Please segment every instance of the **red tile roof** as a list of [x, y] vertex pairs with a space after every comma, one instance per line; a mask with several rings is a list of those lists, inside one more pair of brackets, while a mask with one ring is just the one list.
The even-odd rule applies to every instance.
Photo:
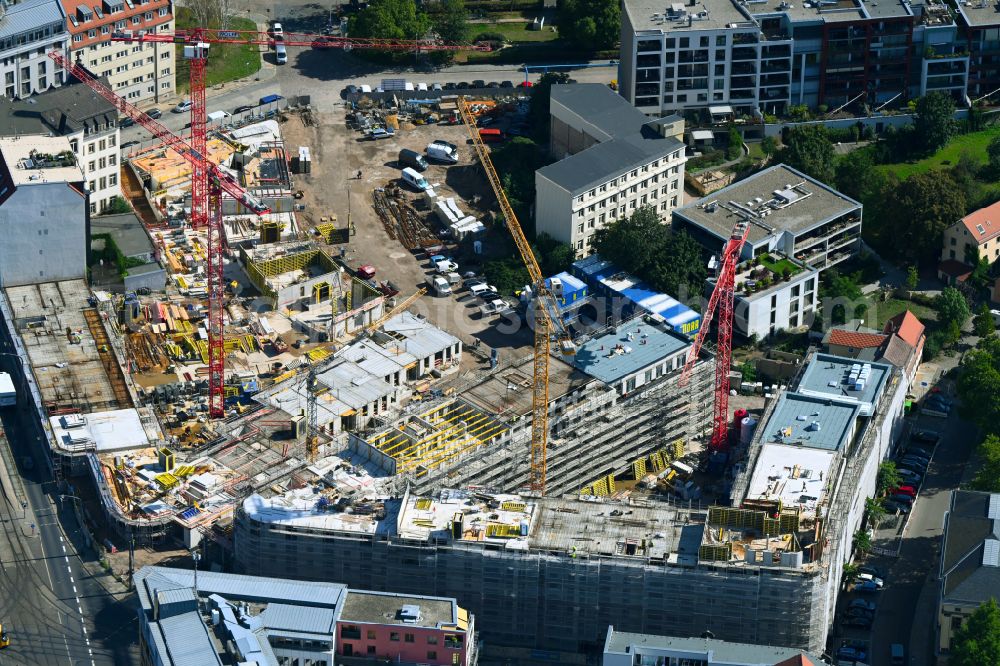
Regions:
[[980, 245], [1000, 235], [1000, 201], [991, 205], [977, 210], [960, 220], [977, 244]]
[[884, 333], [888, 335], [895, 334], [912, 347], [917, 347], [924, 332], [925, 327], [913, 313], [908, 310], [888, 320], [884, 328]]
[[807, 656], [799, 654], [776, 664], [773, 666], [816, 666]]
[[844, 329], [832, 329], [828, 339], [828, 344], [858, 349], [880, 347], [883, 343], [886, 337], [880, 334], [852, 331]]
[[952, 259], [948, 259], [939, 263], [938, 270], [955, 279], [959, 282], [963, 282], [973, 272], [971, 267], [959, 261]]

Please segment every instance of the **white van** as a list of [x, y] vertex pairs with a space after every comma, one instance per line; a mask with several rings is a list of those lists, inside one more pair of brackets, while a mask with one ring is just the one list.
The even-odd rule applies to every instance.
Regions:
[[211, 112], [207, 116], [207, 122], [216, 122], [224, 120], [232, 116], [231, 114], [225, 111], [220, 110]]
[[402, 169], [401, 178], [405, 183], [410, 185], [419, 191], [423, 191], [428, 189], [429, 185], [422, 175], [414, 169], [410, 167]]
[[435, 276], [427, 280], [437, 296], [444, 296], [452, 293], [452, 289], [447, 279], [441, 276]]
[[287, 63], [287, 51], [285, 45], [281, 43], [277, 43], [275, 48], [276, 52], [276, 61], [279, 65]]
[[435, 141], [428, 145], [425, 150], [428, 157], [446, 163], [453, 164], [458, 161], [457, 152], [457, 147], [452, 144]]

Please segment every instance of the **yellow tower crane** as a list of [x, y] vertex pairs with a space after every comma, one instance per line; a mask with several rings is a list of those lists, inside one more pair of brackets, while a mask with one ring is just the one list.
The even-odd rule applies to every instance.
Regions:
[[509, 230], [529, 274], [534, 296], [534, 352], [532, 394], [532, 431], [529, 488], [544, 495], [546, 480], [546, 461], [548, 426], [548, 394], [550, 351], [550, 343], [554, 332], [557, 337], [561, 352], [565, 355], [575, 354], [575, 348], [563, 324], [555, 297], [546, 284], [537, 260], [514, 212], [504, 192], [501, 181], [492, 163], [489, 151], [479, 135], [474, 117], [465, 98], [461, 98], [458, 105], [461, 116], [466, 125], [478, 156], [493, 190]]

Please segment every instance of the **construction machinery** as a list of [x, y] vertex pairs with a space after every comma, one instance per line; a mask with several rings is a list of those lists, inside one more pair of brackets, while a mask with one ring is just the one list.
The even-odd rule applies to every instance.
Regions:
[[0, 648], [4, 648], [9, 646], [11, 642], [8, 634], [4, 628], [2, 624], [0, 624]]
[[575, 354], [575, 348], [560, 316], [558, 303], [546, 282], [534, 253], [506, 196], [500, 179], [492, 163], [489, 151], [478, 132], [475, 118], [466, 99], [461, 97], [458, 106], [461, 116], [467, 127], [477, 154], [492, 187], [506, 224], [530, 276], [531, 287], [534, 293], [534, 349], [532, 391], [532, 422], [529, 489], [544, 496], [546, 477], [546, 460], [548, 433], [548, 401], [550, 352], [552, 336], [556, 337], [561, 352], [565, 355]]
[[730, 388], [729, 371], [731, 360], [736, 267], [750, 229], [750, 220], [740, 214], [741, 220], [734, 227], [724, 247], [719, 264], [716, 283], [702, 318], [701, 327], [695, 340], [689, 351], [681, 376], [681, 386], [687, 385], [691, 371], [700, 354], [701, 349], [712, 323], [714, 313], [718, 310], [713, 419], [710, 447], [713, 451], [724, 449], [728, 446], [728, 400]]

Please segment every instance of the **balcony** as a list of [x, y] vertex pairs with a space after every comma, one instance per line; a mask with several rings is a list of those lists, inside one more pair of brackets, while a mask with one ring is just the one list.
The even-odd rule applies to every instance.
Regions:
[[779, 253], [766, 253], [753, 260], [741, 263], [737, 268], [735, 279], [735, 287], [737, 292], [746, 295], [759, 294], [770, 290], [788, 281], [793, 277], [808, 269], [806, 265], [783, 256]]
[[847, 230], [860, 225], [860, 217], [851, 215], [840, 221], [829, 224], [822, 227], [818, 230], [810, 233], [798, 239], [794, 247], [794, 251], [798, 258], [800, 252], [817, 244], [828, 240]]
[[737, 48], [733, 48], [732, 53], [732, 61], [751, 60], [756, 61], [758, 57], [756, 49], [744, 47]]

